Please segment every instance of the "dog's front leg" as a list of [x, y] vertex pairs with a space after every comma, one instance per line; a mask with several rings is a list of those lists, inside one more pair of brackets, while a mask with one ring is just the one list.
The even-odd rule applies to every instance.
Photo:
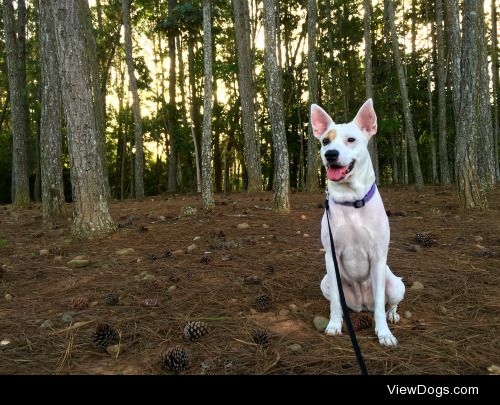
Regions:
[[329, 282], [330, 308], [330, 319], [325, 331], [326, 335], [341, 335], [342, 325], [342, 308], [341, 308], [339, 292], [337, 282], [333, 261], [332, 254], [330, 249], [326, 249], [325, 257], [325, 261], [328, 277]]
[[375, 259], [371, 268], [371, 277], [374, 301], [374, 311], [375, 331], [379, 339], [379, 343], [384, 346], [397, 346], [397, 341], [389, 329], [387, 322], [385, 307], [385, 302], [386, 298], [385, 296], [386, 274], [386, 257]]

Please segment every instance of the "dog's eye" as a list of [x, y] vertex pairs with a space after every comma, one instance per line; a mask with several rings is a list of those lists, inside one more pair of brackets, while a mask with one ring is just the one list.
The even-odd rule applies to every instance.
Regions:
[[330, 143], [330, 139], [328, 138], [324, 138], [322, 141], [323, 145], [328, 145]]
[[348, 142], [351, 143], [355, 142], [356, 140], [357, 139], [350, 137], [352, 138], [348, 138]]

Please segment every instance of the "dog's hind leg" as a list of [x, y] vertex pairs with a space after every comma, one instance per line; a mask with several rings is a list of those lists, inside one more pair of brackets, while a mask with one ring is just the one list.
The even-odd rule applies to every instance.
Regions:
[[391, 271], [387, 265], [386, 267], [386, 302], [388, 310], [387, 309], [386, 315], [389, 322], [394, 323], [399, 322], [400, 318], [399, 314], [397, 312], [397, 307], [400, 301], [404, 298], [405, 288], [401, 278], [394, 275]]

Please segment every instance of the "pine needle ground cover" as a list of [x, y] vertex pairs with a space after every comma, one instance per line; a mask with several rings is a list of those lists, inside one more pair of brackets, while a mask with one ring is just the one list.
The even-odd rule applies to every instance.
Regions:
[[[110, 237], [83, 242], [71, 237], [70, 220], [44, 226], [37, 206], [19, 213], [6, 206], [0, 207], [1, 238], [7, 242], [0, 247], [0, 374], [22, 374], [358, 374], [358, 370], [346, 331], [342, 337], [328, 337], [314, 329], [313, 318], [329, 315], [329, 304], [322, 296], [319, 285], [324, 273], [324, 253], [319, 239], [323, 194], [292, 193], [290, 215], [277, 215], [263, 208], [271, 206], [271, 193], [216, 194], [216, 210], [203, 213], [200, 196], [153, 197], [142, 201], [111, 202], [111, 212], [116, 223], [128, 223]], [[459, 209], [454, 190], [431, 186], [420, 192], [404, 187], [380, 187], [391, 226], [389, 265], [406, 282], [406, 295], [400, 307], [401, 323], [390, 327], [400, 343], [396, 349], [380, 347], [366, 314], [359, 320], [358, 336], [368, 368], [372, 374], [485, 374], [500, 358], [498, 339], [500, 331], [500, 214], [500, 191], [492, 193], [490, 208], [484, 212], [466, 213]], [[210, 332], [190, 341], [183, 334], [187, 323], [200, 321]], [[97, 325], [106, 323], [113, 331], [99, 350], [93, 346]], [[177, 347], [184, 349], [189, 363], [179, 356], [166, 365], [165, 353]], [[267, 295], [273, 304], [260, 310], [255, 305], [257, 296]], [[415, 235], [432, 233], [432, 244], [419, 244]], [[262, 345], [254, 341], [255, 331], [264, 331], [268, 342]], [[195, 215], [180, 215], [184, 206], [196, 208]], [[87, 304], [75, 308], [72, 301], [79, 297]]]

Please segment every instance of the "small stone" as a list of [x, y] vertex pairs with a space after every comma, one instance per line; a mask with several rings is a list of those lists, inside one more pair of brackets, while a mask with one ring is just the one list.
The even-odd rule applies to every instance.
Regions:
[[404, 312], [404, 316], [406, 319], [410, 319], [412, 317], [412, 313], [410, 311], [406, 311]]
[[125, 249], [120, 249], [116, 250], [116, 254], [121, 256], [124, 255], [132, 254], [136, 251], [132, 248], [123, 248]]
[[174, 255], [179, 255], [185, 252], [182, 250], [176, 250], [171, 253]]
[[49, 250], [47, 249], [41, 249], [40, 252], [40, 256], [47, 256], [49, 254]]
[[188, 246], [187, 250], [189, 254], [190, 253], [191, 253], [195, 251], [198, 247], [196, 244], [191, 244], [193, 245]]
[[279, 311], [279, 315], [282, 316], [287, 316], [290, 312], [290, 311], [286, 309], [283, 309]]
[[326, 318], [322, 316], [316, 316], [313, 320], [314, 327], [320, 332], [324, 332], [329, 322], [330, 321]]
[[62, 262], [63, 258], [62, 256], [58, 256], [54, 257], [54, 262], [58, 262], [56, 263]]
[[54, 325], [52, 321], [48, 320], [44, 321], [40, 326], [40, 328], [44, 329], [53, 328]]
[[307, 219], [306, 215], [304, 215], [302, 214], [300, 218], [303, 220], [306, 220]]
[[293, 304], [291, 304], [290, 303], [289, 308], [292, 312], [297, 312], [298, 310], [298, 309], [297, 305]]
[[193, 238], [193, 241], [196, 241], [201, 239], [201, 237], [197, 236]]
[[94, 307], [98, 305], [98, 301], [91, 301], [89, 304], [90, 307]]
[[303, 237], [308, 238], [310, 237], [310, 235], [306, 233], [305, 234], [304, 232]]
[[117, 358], [120, 353], [123, 352], [124, 346], [125, 345], [119, 344], [114, 344], [116, 345], [111, 345], [106, 347], [106, 349], [107, 353], [113, 357]]
[[71, 260], [68, 262], [67, 263], [68, 266], [74, 268], [80, 268], [88, 266], [90, 263], [91, 262], [87, 259], [78, 259], [74, 258], [76, 259]]
[[166, 219], [166, 217], [162, 215], [160, 216], [159, 217], [160, 222], [161, 221], [165, 221]]
[[297, 235], [300, 235], [301, 233], [300, 229], [299, 231], [298, 229], [296, 232]]
[[257, 311], [253, 308], [250, 309], [251, 314], [257, 314]]
[[448, 312], [447, 308], [442, 305], [439, 305], [438, 308], [439, 313], [443, 315], [446, 315]]
[[231, 299], [230, 300], [231, 305], [232, 304], [235, 304], [239, 301], [237, 299], [233, 298]]
[[424, 288], [424, 286], [421, 282], [417, 281], [413, 282], [413, 283], [411, 287], [411, 289], [416, 290], [420, 290]]
[[270, 226], [264, 223], [263, 225], [262, 223], [262, 228], [266, 229], [270, 228], [268, 227]]
[[146, 307], [157, 307], [159, 304], [158, 299], [144, 299], [141, 304]]
[[407, 250], [413, 252], [420, 252], [422, 250], [421, 246], [417, 245], [411, 245], [407, 247]]
[[156, 276], [150, 273], [146, 272], [145, 271], [141, 279], [145, 281], [155, 280], [156, 278]]
[[169, 287], [168, 286], [168, 291], [170, 292], [175, 291], [177, 287], [175, 286], [177, 285], [173, 285]]
[[240, 229], [247, 229], [251, 226], [247, 223], [241, 223], [237, 225], [237, 228]]
[[61, 321], [66, 324], [70, 324], [74, 321], [73, 320], [72, 316], [68, 313], [64, 313], [61, 318]]
[[484, 240], [483, 239], [481, 236], [475, 236], [474, 239], [478, 244], [480, 242]]
[[9, 345], [12, 342], [8, 339], [2, 339], [4, 340], [0, 341], [0, 346], [3, 346], [1, 347]]
[[288, 348], [289, 350], [293, 352], [297, 352], [302, 350], [302, 346], [299, 344], [294, 343], [294, 344], [289, 345]]
[[5, 294], [5, 296], [4, 296], [6, 300], [11, 300], [12, 299], [12, 295], [10, 294]]
[[222, 261], [227, 261], [231, 260], [231, 256], [227, 255], [223, 255], [222, 257]]

